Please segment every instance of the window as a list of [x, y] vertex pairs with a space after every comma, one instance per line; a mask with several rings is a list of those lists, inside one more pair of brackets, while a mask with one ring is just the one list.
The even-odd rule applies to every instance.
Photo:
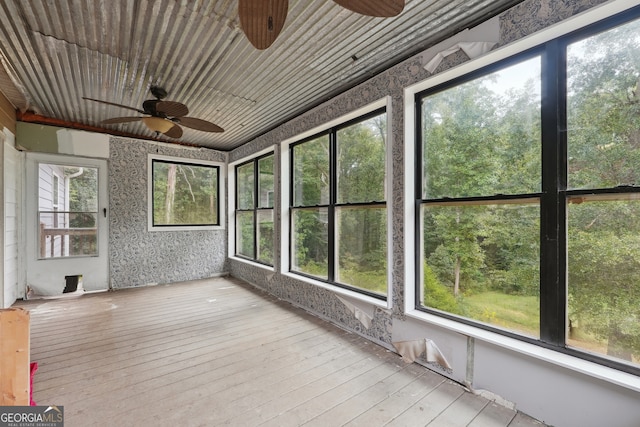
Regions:
[[172, 230], [214, 228], [221, 226], [220, 210], [220, 165], [211, 162], [193, 161], [185, 162], [159, 156], [149, 156], [150, 184], [150, 209], [149, 224], [151, 230]]
[[640, 373], [640, 110], [640, 21], [625, 22], [629, 14], [547, 43], [543, 46], [428, 90], [416, 95], [418, 168], [416, 187], [417, 249], [416, 308], [554, 349], [630, 372]]
[[235, 255], [269, 265], [273, 265], [274, 237], [274, 205], [273, 201], [274, 185], [274, 154], [269, 154], [236, 166], [235, 170], [236, 176], [235, 243]]
[[387, 244], [386, 179], [386, 111], [378, 110], [368, 115], [332, 128], [327, 131], [291, 145], [290, 149], [291, 167], [290, 210], [291, 216], [290, 271], [383, 299], [387, 296]]
[[472, 79], [425, 95], [420, 98], [421, 117], [422, 191], [420, 214], [422, 218], [423, 236], [420, 249], [423, 261], [421, 282], [422, 306], [458, 315], [494, 326], [536, 337], [539, 333], [539, 235], [541, 163], [540, 110], [540, 56], [525, 59]]
[[59, 183], [60, 179], [58, 175], [54, 172], [53, 171], [52, 196], [52, 205], [54, 209], [54, 210], [58, 210], [60, 206], [60, 200]]
[[577, 349], [640, 364], [640, 202], [640, 60], [640, 19], [599, 33], [569, 41], [566, 49], [567, 95], [567, 191], [562, 206], [566, 206], [568, 258], [567, 345]]
[[39, 163], [38, 168], [38, 190], [39, 259], [86, 256], [98, 256], [97, 240], [98, 208], [98, 169], [91, 167], [79, 167], [45, 163]]

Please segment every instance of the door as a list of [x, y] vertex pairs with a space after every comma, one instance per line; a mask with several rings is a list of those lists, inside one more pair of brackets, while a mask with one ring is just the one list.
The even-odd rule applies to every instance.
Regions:
[[105, 160], [82, 158], [47, 154], [27, 153], [26, 206], [27, 271], [26, 278], [27, 290], [31, 294], [49, 296], [72, 292], [107, 290], [109, 281], [108, 276], [107, 165]]

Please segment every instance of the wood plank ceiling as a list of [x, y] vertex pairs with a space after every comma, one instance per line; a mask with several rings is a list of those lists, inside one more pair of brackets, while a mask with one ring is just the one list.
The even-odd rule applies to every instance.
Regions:
[[110, 126], [99, 124], [104, 119], [137, 114], [126, 109], [82, 100], [88, 97], [139, 108], [144, 100], [151, 98], [150, 85], [160, 85], [170, 93], [167, 99], [182, 102], [190, 108], [190, 116], [210, 121], [224, 128], [224, 133], [207, 133], [187, 128], [179, 142], [222, 150], [231, 150], [381, 71], [466, 28], [477, 24], [516, 4], [519, 0], [408, 0], [400, 16], [385, 19], [362, 16], [349, 11], [330, 0], [290, 0], [288, 15], [282, 32], [273, 45], [263, 51], [255, 49], [240, 30], [237, 0], [113, 0], [109, 1], [87, 0], [5, 0], [0, 3], [0, 61], [21, 95], [6, 95], [18, 109], [61, 121], [131, 133], [146, 139], [154, 136], [140, 121]]

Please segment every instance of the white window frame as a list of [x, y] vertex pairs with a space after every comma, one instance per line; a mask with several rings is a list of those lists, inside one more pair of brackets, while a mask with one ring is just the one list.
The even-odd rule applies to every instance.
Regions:
[[[270, 154], [274, 155], [274, 169], [275, 165], [277, 144], [268, 148], [236, 161], [229, 163], [227, 172], [228, 194], [228, 216], [229, 220], [228, 229], [228, 258], [264, 269], [271, 272], [275, 271], [277, 261], [274, 256], [274, 265], [270, 266], [245, 258], [236, 256], [235, 227], [236, 184], [235, 179], [235, 171], [237, 166]], [[273, 212], [275, 216], [277, 211], [277, 207], [274, 200]], [[277, 185], [274, 181], [274, 192], [276, 189]]]
[[[225, 229], [225, 198], [224, 194], [225, 184], [226, 167], [225, 163], [219, 162], [196, 159], [161, 155], [153, 154], [149, 154], [147, 165], [147, 209], [148, 231], [192, 231], [215, 230], [221, 230]], [[153, 221], [153, 160], [169, 162], [193, 164], [197, 165], [218, 167], [218, 217], [218, 225], [206, 225], [154, 226]]]
[[60, 201], [61, 197], [60, 192], [60, 183], [63, 179], [59, 174], [52, 170], [52, 208], [60, 210]]

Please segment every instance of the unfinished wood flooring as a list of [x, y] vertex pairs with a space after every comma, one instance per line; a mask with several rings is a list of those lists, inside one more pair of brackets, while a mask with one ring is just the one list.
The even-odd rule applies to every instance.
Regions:
[[38, 405], [64, 405], [66, 426], [313, 426], [441, 426], [445, 427], [542, 426], [538, 421], [467, 392], [460, 386], [416, 364], [405, 364], [398, 355], [355, 334], [349, 333], [288, 304], [277, 300], [237, 280], [220, 278], [192, 282], [87, 295], [75, 298], [29, 301], [18, 304], [31, 311], [31, 360], [40, 364], [34, 380], [34, 399]]

